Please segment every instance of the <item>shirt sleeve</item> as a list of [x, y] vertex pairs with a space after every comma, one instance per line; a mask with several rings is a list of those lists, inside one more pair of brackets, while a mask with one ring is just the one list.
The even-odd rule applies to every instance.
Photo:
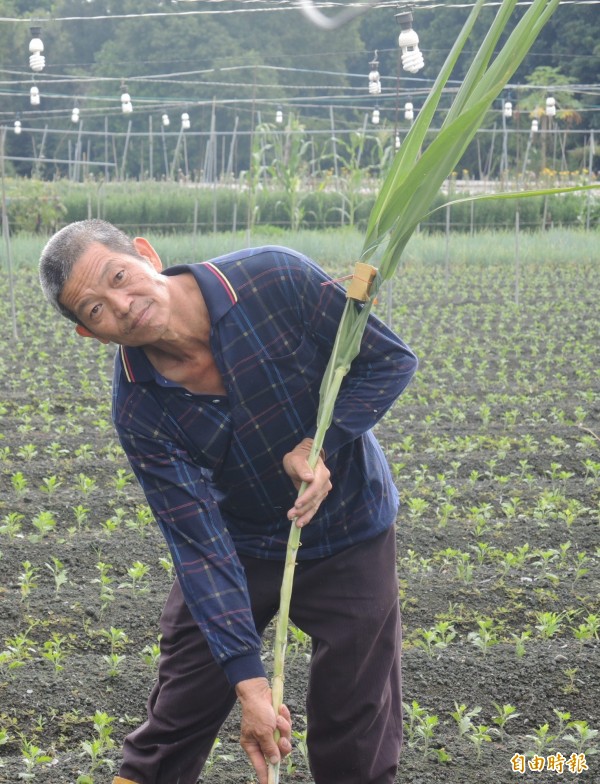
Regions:
[[[383, 417], [406, 387], [417, 369], [418, 361], [413, 351], [375, 315], [370, 314], [361, 342], [360, 352], [354, 359], [348, 373], [343, 382], [334, 407], [332, 422], [325, 436], [324, 448], [327, 457], [369, 430]], [[311, 272], [302, 284], [300, 295], [304, 310], [304, 323], [328, 361], [331, 354], [346, 301], [346, 291], [338, 284], [332, 281], [315, 265], [307, 259]], [[312, 438], [316, 431], [316, 426], [307, 435]], [[353, 303], [353, 307], [363, 307], [358, 303]]]
[[[114, 413], [115, 425], [124, 450], [168, 545], [187, 606], [205, 636], [215, 659], [223, 668], [232, 686], [243, 679], [266, 676], [260, 656], [260, 639], [254, 624], [244, 571], [216, 504], [204, 479], [202, 471], [170, 431], [168, 417], [159, 407], [148, 390], [139, 388], [129, 393], [126, 414], [115, 402]], [[145, 399], [142, 404], [134, 399], [141, 396]]]

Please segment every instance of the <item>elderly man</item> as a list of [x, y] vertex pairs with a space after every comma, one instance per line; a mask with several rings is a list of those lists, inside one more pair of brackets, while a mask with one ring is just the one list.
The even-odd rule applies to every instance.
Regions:
[[[42, 253], [39, 278], [48, 300], [74, 324], [79, 335], [117, 344], [113, 390], [113, 419], [120, 441], [170, 549], [177, 576], [161, 617], [161, 653], [158, 679], [148, 701], [148, 720], [126, 738], [117, 784], [194, 784], [223, 722], [238, 699], [241, 707], [241, 742], [262, 784], [267, 784], [267, 760], [275, 762], [290, 751], [290, 715], [285, 705], [276, 717], [261, 656], [261, 634], [276, 613], [289, 525], [304, 526], [290, 614], [292, 621], [313, 638], [307, 706], [309, 760], [316, 784], [393, 784], [402, 740], [400, 656], [401, 644], [394, 529], [398, 499], [383, 453], [371, 431], [408, 383], [416, 368], [415, 355], [375, 317], [370, 317], [360, 351], [342, 387], [320, 459], [312, 471], [307, 460], [314, 433], [320, 383], [332, 349], [346, 293], [309, 259], [287, 248], [265, 247], [241, 251], [209, 261], [163, 269], [158, 255], [145, 238], [129, 238], [106, 221], [90, 220], [68, 225], [51, 238]], [[296, 497], [303, 480], [308, 488]]]

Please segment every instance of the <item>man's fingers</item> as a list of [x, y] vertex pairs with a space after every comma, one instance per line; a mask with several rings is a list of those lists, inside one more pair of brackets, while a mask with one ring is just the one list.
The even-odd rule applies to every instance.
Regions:
[[293, 508], [287, 513], [290, 520], [296, 519], [296, 525], [301, 527], [309, 522], [316, 513], [332, 488], [332, 485], [329, 479], [329, 470], [323, 465], [319, 473], [302, 494], [297, 498]]
[[259, 784], [268, 784], [267, 765], [264, 757], [258, 748], [253, 749], [252, 751], [247, 748], [245, 750], [250, 761], [258, 777]]

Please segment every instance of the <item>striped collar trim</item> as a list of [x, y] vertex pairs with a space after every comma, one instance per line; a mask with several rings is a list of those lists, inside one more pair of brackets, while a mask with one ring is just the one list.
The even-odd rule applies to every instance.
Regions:
[[232, 304], [237, 303], [238, 297], [232, 285], [226, 277], [216, 265], [211, 262], [203, 262], [202, 266], [206, 268], [212, 272], [222, 285], [226, 291], [229, 298]]
[[128, 382], [132, 383], [135, 382], [135, 378], [130, 361], [124, 346], [121, 345], [119, 348], [120, 355], [123, 369]]

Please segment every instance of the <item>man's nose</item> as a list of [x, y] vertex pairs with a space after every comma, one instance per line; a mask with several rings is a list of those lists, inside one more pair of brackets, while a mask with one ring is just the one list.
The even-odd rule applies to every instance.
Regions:
[[110, 297], [111, 305], [116, 316], [123, 317], [127, 315], [131, 308], [131, 297], [125, 291], [117, 290], [112, 292]]

